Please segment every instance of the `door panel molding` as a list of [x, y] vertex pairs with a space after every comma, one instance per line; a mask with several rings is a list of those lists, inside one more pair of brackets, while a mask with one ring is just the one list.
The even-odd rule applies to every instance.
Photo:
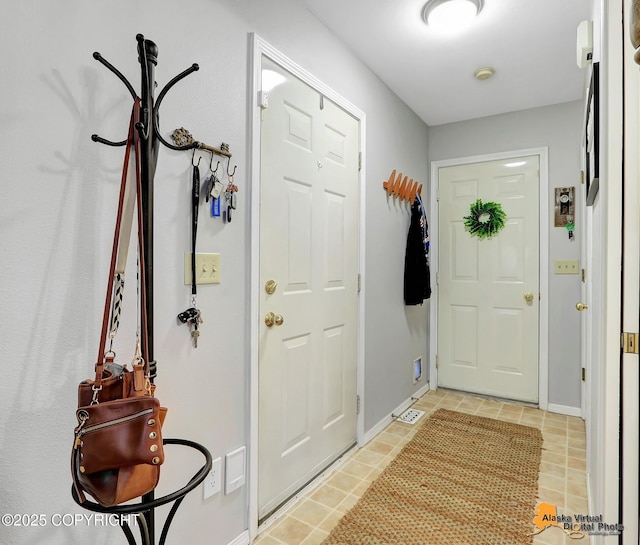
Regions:
[[[549, 197], [548, 147], [539, 147], [482, 155], [468, 156], [431, 162], [431, 180], [430, 195], [437, 198], [431, 198], [430, 209], [430, 220], [432, 245], [439, 248], [439, 216], [437, 196], [439, 196], [439, 169], [447, 167], [527, 156], [538, 156], [540, 169], [539, 184], [540, 205], [539, 210], [539, 226], [540, 248], [548, 247], [549, 235]], [[547, 327], [539, 327], [538, 405], [543, 410], [548, 410], [548, 385], [549, 377], [548, 366], [549, 336]], [[437, 377], [436, 356], [438, 352], [438, 306], [439, 288], [436, 283], [433, 290], [430, 308], [429, 369], [430, 384], [437, 389]], [[540, 291], [539, 312], [539, 325], [548, 324], [549, 312], [549, 253], [541, 251], [539, 257], [539, 287]], [[432, 252], [431, 259], [432, 270], [439, 271], [438, 252]]]
[[[251, 182], [250, 212], [251, 216], [251, 248], [250, 295], [249, 299], [250, 313], [249, 335], [250, 339], [249, 426], [250, 433], [249, 472], [248, 478], [249, 498], [249, 531], [251, 539], [256, 538], [258, 531], [258, 437], [259, 427], [258, 404], [258, 375], [260, 320], [259, 314], [260, 292], [265, 287], [260, 285], [259, 251], [260, 247], [260, 168], [261, 109], [258, 105], [258, 96], [261, 84], [262, 58], [266, 57], [326, 97], [358, 121], [360, 149], [362, 160], [359, 175], [359, 209], [358, 228], [359, 246], [358, 265], [361, 276], [361, 291], [358, 299], [357, 352], [357, 394], [361, 400], [361, 408], [357, 416], [356, 433], [358, 444], [362, 443], [364, 439], [364, 382], [364, 284], [366, 280], [363, 268], [365, 260], [365, 220], [366, 176], [366, 117], [365, 113], [256, 34], [249, 33], [249, 66], [252, 71], [251, 88], [248, 94], [248, 118], [250, 122], [250, 163], [248, 175]], [[338, 161], [340, 146], [335, 142], [335, 154], [328, 159]]]

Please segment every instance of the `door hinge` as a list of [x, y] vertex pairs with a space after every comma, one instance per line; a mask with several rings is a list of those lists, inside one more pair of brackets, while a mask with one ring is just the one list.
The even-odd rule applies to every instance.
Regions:
[[581, 368], [581, 379], [582, 381], [586, 381], [586, 370], [585, 368]]
[[361, 289], [361, 275], [362, 274], [358, 273], [357, 278], [357, 293], [360, 293]]
[[439, 369], [439, 357], [440, 356], [436, 355], [435, 360], [436, 360], [436, 364], [435, 365], [436, 369]]
[[358, 171], [361, 171], [362, 165], [362, 151], [358, 152]]
[[580, 172], [580, 183], [583, 184], [585, 183], [585, 173], [582, 169]]
[[324, 97], [321, 93], [320, 97], [319, 106], [320, 110], [323, 110], [324, 108]]
[[436, 272], [435, 276], [436, 278], [436, 285], [439, 285], [439, 272]]
[[638, 344], [639, 340], [639, 334], [635, 333], [623, 332], [621, 335], [621, 346], [624, 353], [638, 354], [640, 353]]
[[581, 270], [581, 279], [582, 283], [585, 283], [586, 281], [586, 271], [583, 267]]
[[356, 406], [356, 414], [359, 415], [361, 410], [361, 399], [359, 395], [357, 395]]

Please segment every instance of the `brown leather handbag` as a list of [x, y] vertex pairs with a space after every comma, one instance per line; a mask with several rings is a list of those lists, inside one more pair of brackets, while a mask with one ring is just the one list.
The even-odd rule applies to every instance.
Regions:
[[[81, 382], [78, 389], [77, 426], [74, 431], [74, 440], [71, 458], [71, 469], [75, 490], [82, 504], [86, 501], [85, 492], [89, 494], [102, 506], [114, 506], [146, 494], [157, 486], [164, 455], [161, 429], [167, 411], [154, 396], [155, 385], [151, 384], [149, 375], [147, 326], [146, 319], [145, 276], [141, 209], [140, 204], [141, 186], [138, 136], [133, 127], [137, 121], [140, 103], [135, 99], [124, 162], [101, 335], [94, 378]], [[141, 312], [140, 334], [131, 368], [115, 364], [115, 352], [106, 349], [107, 336], [114, 338], [120, 305], [112, 305], [118, 275], [123, 274], [136, 196], [138, 200], [137, 213], [138, 227], [140, 300]], [[135, 176], [129, 176], [129, 161], [132, 149], [135, 155]], [[131, 188], [131, 178], [135, 178], [135, 189]]]

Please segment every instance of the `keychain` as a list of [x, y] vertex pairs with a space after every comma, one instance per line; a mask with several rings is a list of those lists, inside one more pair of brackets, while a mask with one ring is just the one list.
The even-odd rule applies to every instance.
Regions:
[[573, 221], [569, 220], [565, 225], [566, 230], [567, 228], [569, 239], [572, 240], [574, 236], [573, 232], [575, 228], [575, 223], [574, 225]]

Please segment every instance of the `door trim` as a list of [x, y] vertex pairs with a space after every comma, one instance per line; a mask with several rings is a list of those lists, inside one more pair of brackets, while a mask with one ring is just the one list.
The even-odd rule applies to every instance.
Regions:
[[[549, 231], [548, 147], [541, 147], [482, 155], [471, 156], [431, 162], [430, 206], [432, 247], [439, 247], [439, 216], [437, 199], [439, 184], [439, 172], [440, 168], [526, 156], [538, 156], [540, 169], [539, 184], [540, 205], [539, 210], [539, 230], [540, 248], [548, 247]], [[549, 253], [541, 251], [539, 257], [540, 304], [539, 309], [539, 331], [538, 402], [540, 409], [548, 410], [548, 349], [549, 341], [548, 328], [541, 325], [548, 324], [549, 310], [548, 292], [549, 278]], [[433, 287], [430, 307], [429, 364], [429, 380], [431, 389], [437, 390], [437, 378], [436, 357], [438, 350], [438, 321], [439, 287], [436, 283]], [[433, 271], [439, 271], [438, 252], [431, 252], [431, 267]]]
[[260, 157], [260, 109], [257, 102], [260, 89], [262, 59], [263, 55], [294, 75], [339, 106], [358, 121], [361, 159], [361, 168], [359, 172], [359, 247], [358, 266], [360, 274], [360, 290], [358, 299], [357, 332], [357, 360], [356, 369], [357, 393], [361, 401], [356, 426], [356, 440], [360, 446], [364, 436], [364, 335], [365, 287], [366, 277], [364, 269], [365, 257], [365, 215], [366, 164], [365, 155], [366, 117], [365, 113], [268, 43], [255, 33], [249, 33], [249, 45], [250, 91], [248, 95], [248, 118], [250, 125], [249, 151], [250, 163], [248, 176], [251, 181], [250, 208], [250, 234], [251, 238], [249, 315], [250, 361], [249, 386], [249, 467], [248, 476], [249, 498], [249, 532], [252, 540], [258, 534], [258, 434], [259, 430], [258, 397], [258, 381], [259, 311], [259, 243], [260, 210], [259, 201], [261, 180]]

